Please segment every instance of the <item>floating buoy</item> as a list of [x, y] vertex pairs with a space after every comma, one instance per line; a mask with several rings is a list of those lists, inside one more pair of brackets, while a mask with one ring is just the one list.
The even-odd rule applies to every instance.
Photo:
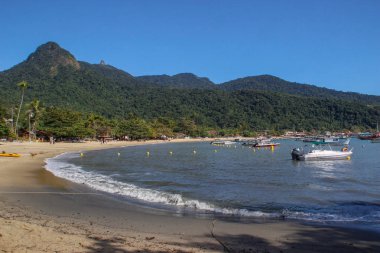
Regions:
[[85, 155], [82, 153], [80, 153], [80, 157], [83, 157]]
[[121, 155], [119, 151], [117, 154], [119, 157]]
[[218, 152], [215, 148], [214, 152], [217, 153]]
[[173, 152], [171, 151], [168, 153], [171, 155], [173, 155]]
[[150, 155], [150, 152], [148, 151], [147, 150], [146, 154], [149, 158]]
[[195, 155], [197, 153], [196, 150], [193, 150], [193, 154]]

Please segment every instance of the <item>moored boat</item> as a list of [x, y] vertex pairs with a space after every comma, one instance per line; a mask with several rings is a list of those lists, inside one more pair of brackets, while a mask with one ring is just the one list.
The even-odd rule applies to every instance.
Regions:
[[258, 147], [256, 148], [263, 147], [273, 147], [278, 146], [281, 144], [279, 143], [275, 143], [270, 140], [263, 140], [261, 141], [260, 141], [252, 145], [252, 147]]
[[378, 133], [362, 133], [358, 135], [358, 138], [361, 140], [371, 140], [375, 139], [380, 138], [380, 132], [376, 132]]
[[372, 140], [380, 138], [380, 133], [378, 123], [377, 124], [377, 131], [374, 133], [370, 133], [368, 132], [364, 133], [360, 133], [358, 136], [359, 139], [364, 140]]
[[212, 145], [232, 145], [236, 144], [236, 142], [227, 140], [216, 140], [210, 143]]
[[259, 141], [255, 140], [247, 140], [249, 141], [242, 142], [241, 145], [246, 146], [253, 146], [254, 145]]
[[341, 150], [337, 151], [330, 148], [330, 150], [317, 149], [313, 149], [309, 151], [305, 151], [305, 150], [298, 148], [293, 149], [291, 153], [292, 159], [295, 160], [303, 161], [308, 160], [339, 160], [350, 159], [352, 154], [353, 154], [353, 149], [350, 150], [346, 147]]
[[313, 142], [321, 139], [314, 137], [307, 137], [305, 138], [301, 141], [306, 142]]
[[331, 138], [324, 138], [317, 140], [313, 142], [312, 143], [316, 145], [323, 145], [338, 146], [342, 146], [349, 145], [350, 141], [350, 139]]

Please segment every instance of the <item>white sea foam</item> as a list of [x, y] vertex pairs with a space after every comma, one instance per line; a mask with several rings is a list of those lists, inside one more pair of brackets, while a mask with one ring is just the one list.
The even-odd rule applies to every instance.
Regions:
[[47, 159], [45, 168], [57, 176], [80, 184], [84, 184], [96, 190], [128, 197], [144, 201], [181, 207], [210, 212], [236, 216], [257, 217], [278, 217], [280, 214], [266, 213], [259, 211], [251, 211], [244, 209], [222, 208], [209, 203], [191, 199], [185, 199], [182, 195], [158, 191], [156, 190], [142, 188], [132, 184], [118, 181], [108, 176], [92, 172], [85, 171], [79, 166], [63, 161], [62, 158], [74, 157], [78, 157], [78, 154], [70, 153], [66, 153], [55, 157]]

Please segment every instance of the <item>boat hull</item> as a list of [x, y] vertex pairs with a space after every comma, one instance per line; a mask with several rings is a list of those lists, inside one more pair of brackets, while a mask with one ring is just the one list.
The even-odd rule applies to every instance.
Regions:
[[237, 144], [236, 142], [228, 141], [215, 141], [210, 143], [211, 145], [220, 146], [229, 145], [233, 145]]
[[311, 154], [307, 154], [305, 155], [304, 160], [323, 160], [344, 160], [349, 159], [349, 158], [352, 154], [352, 152], [345, 152], [345, 154], [333, 155], [318, 155], [316, 156]]
[[0, 157], [19, 157], [22, 155], [18, 154], [14, 154], [4, 153], [0, 153]]
[[362, 136], [360, 135], [357, 137], [361, 140], [372, 140], [380, 138], [380, 133], [378, 132], [372, 135], [367, 136], [367, 135]]
[[350, 158], [353, 153], [352, 151], [328, 151], [324, 150], [314, 151], [306, 153], [298, 149], [293, 149], [292, 153], [291, 154], [293, 160], [303, 161], [322, 160], [343, 160], [350, 159]]
[[342, 146], [349, 145], [349, 142], [345, 142], [338, 141], [334, 142], [314, 142], [311, 144], [318, 145], [322, 145], [337, 146]]
[[256, 148], [261, 147], [275, 147], [281, 145], [278, 143], [271, 143], [267, 144], [256, 144], [252, 146], [254, 147], [258, 147]]

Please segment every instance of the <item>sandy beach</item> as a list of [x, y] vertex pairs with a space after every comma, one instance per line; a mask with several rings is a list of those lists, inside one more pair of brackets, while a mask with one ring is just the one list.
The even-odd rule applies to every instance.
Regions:
[[380, 233], [357, 229], [305, 224], [283, 220], [230, 221], [223, 219], [200, 218], [172, 213], [119, 200], [115, 197], [56, 177], [44, 169], [44, 159], [66, 152], [76, 152], [125, 146], [153, 144], [161, 141], [150, 141], [148, 142], [111, 142], [103, 145], [97, 142], [87, 143], [57, 143], [53, 145], [46, 143], [7, 143], [0, 145], [0, 151], [23, 154], [21, 158], [10, 158], [0, 157], [0, 252], [224, 252], [380, 252]]

